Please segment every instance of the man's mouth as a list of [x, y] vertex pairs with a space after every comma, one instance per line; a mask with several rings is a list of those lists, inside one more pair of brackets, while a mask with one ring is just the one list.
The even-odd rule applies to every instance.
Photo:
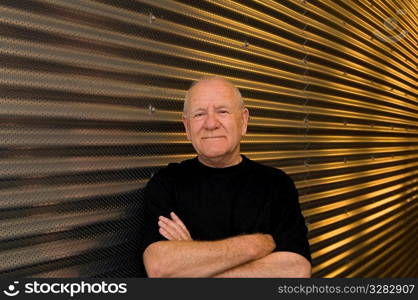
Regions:
[[213, 139], [224, 138], [224, 136], [215, 136], [211, 137], [204, 137], [201, 139]]

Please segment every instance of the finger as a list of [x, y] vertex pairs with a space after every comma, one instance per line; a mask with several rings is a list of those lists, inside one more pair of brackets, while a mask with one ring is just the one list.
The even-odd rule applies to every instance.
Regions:
[[177, 223], [179, 225], [186, 231], [188, 231], [186, 227], [179, 217], [173, 212], [171, 212], [170, 215], [173, 221]]
[[160, 227], [159, 230], [160, 234], [168, 240], [175, 240], [167, 231]]
[[181, 240], [182, 238], [181, 234], [179, 234], [177, 230], [170, 226], [166, 223], [160, 220], [158, 223], [158, 224], [162, 230], [163, 229], [166, 233], [168, 233], [172, 241], [173, 240]]
[[182, 228], [189, 238], [191, 238], [190, 234], [187, 228], [178, 216], [173, 212], [171, 212], [170, 215], [173, 221], [177, 223], [178, 225], [182, 227]]
[[159, 226], [163, 228], [168, 232], [169, 232], [174, 239], [179, 240], [184, 239], [184, 235], [181, 230], [182, 230], [178, 225], [168, 218], [160, 217], [158, 222]]
[[172, 220], [168, 218], [161, 216], [160, 219], [160, 221], [164, 222], [166, 226], [165, 230], [166, 229], [170, 228], [170, 232], [173, 234], [173, 232], [177, 232], [176, 236], [179, 236], [181, 240], [182, 239], [185, 239], [183, 240], [189, 239], [188, 235], [183, 229], [183, 228]]
[[187, 235], [181, 227], [176, 223], [170, 219], [163, 217], [161, 217], [160, 220], [164, 225], [163, 225], [166, 230], [170, 232], [173, 236], [179, 239], [184, 239], [184, 240], [188, 239], [188, 236]]

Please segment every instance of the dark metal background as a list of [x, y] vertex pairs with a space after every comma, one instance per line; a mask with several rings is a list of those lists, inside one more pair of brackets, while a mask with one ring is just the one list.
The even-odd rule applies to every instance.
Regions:
[[93, 276], [138, 276], [140, 258], [137, 252], [142, 207], [141, 189], [152, 174], [167, 163], [193, 157], [193, 148], [186, 140], [180, 120], [185, 91], [193, 80], [207, 74], [217, 74], [230, 78], [240, 87], [252, 117], [241, 149], [249, 158], [283, 169], [294, 178], [300, 193], [300, 200], [309, 226], [315, 277], [418, 277], [418, 114], [416, 85], [417, 69], [417, 4], [415, 0], [389, 1], [307, 1], [297, 0], [275, 1], [129, 1], [1, 0], [0, 8], [0, 276], [82, 277]]

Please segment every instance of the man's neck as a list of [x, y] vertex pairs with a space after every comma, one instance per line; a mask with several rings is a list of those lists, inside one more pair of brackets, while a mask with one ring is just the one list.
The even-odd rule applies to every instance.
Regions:
[[237, 153], [239, 154], [234, 156], [230, 158], [224, 157], [210, 158], [204, 157], [200, 155], [198, 157], [199, 162], [209, 167], [218, 168], [224, 168], [232, 166], [237, 165], [241, 162], [243, 158], [242, 158], [241, 154]]

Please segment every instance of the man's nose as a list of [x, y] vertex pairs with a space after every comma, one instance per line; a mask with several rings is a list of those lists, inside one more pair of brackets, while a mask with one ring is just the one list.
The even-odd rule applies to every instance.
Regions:
[[205, 124], [205, 128], [209, 130], [213, 130], [218, 128], [219, 126], [219, 121], [215, 113], [208, 113]]

